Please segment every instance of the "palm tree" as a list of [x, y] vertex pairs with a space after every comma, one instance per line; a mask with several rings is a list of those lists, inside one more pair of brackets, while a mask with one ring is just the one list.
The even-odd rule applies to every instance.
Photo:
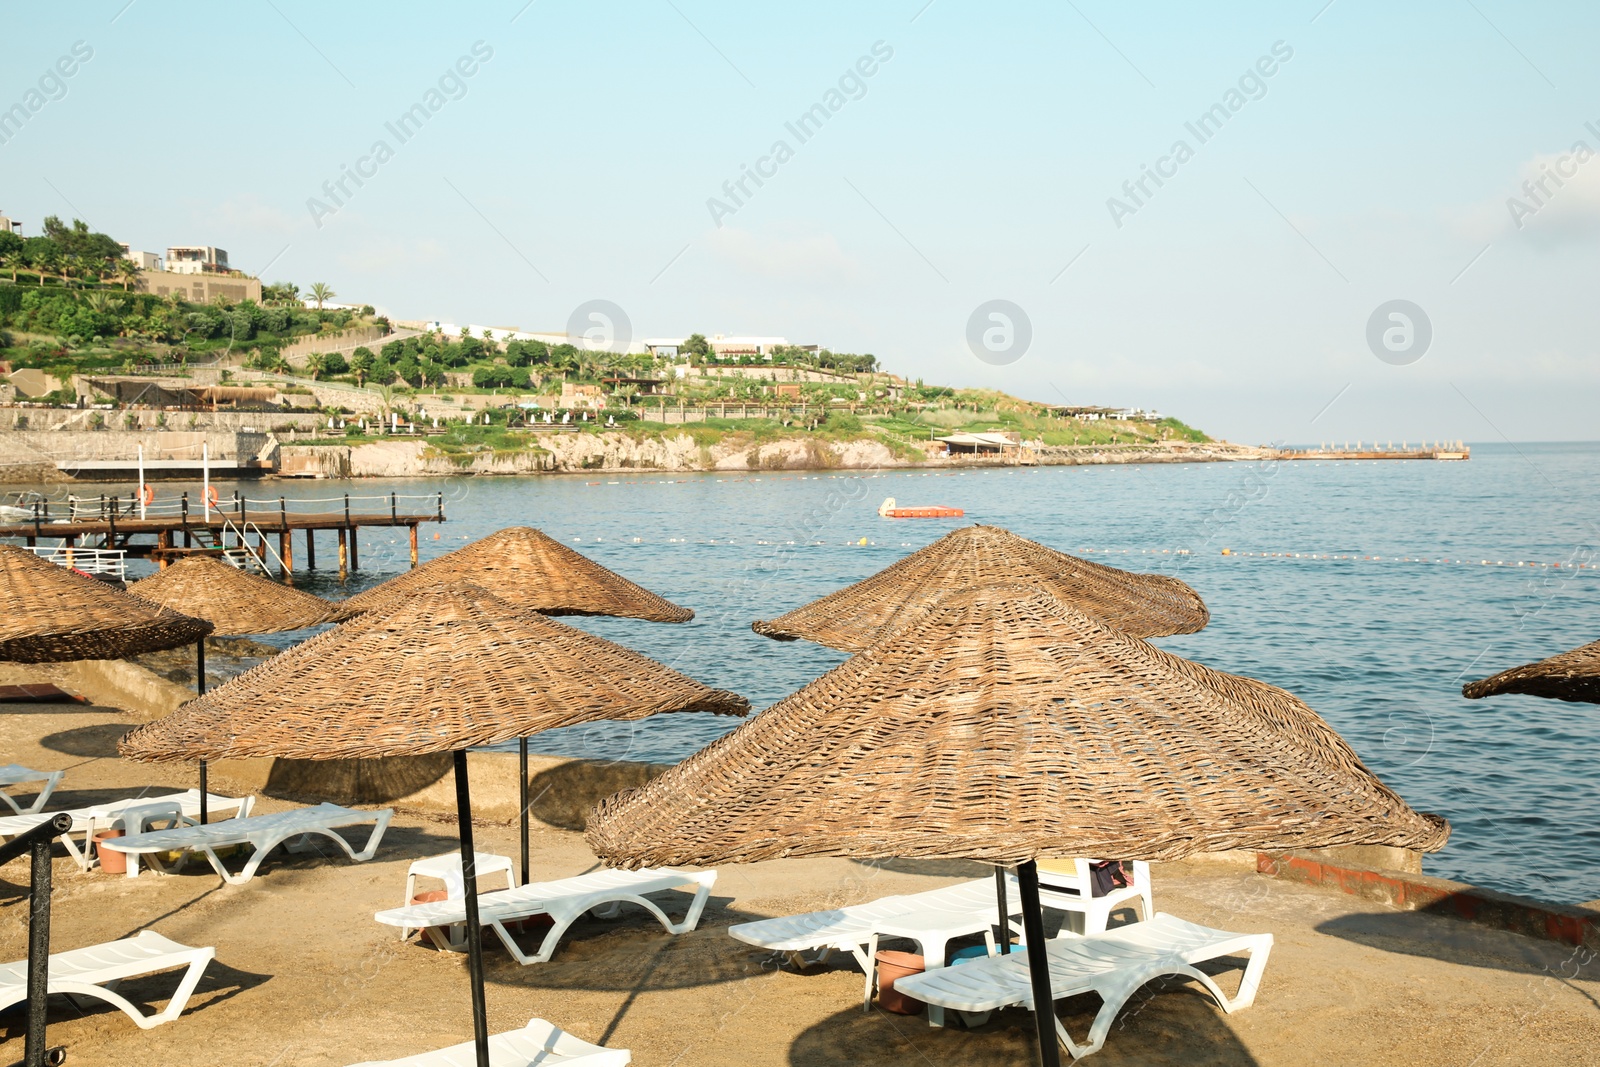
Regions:
[[39, 284], [43, 287], [45, 273], [55, 273], [60, 266], [62, 258], [60, 252], [52, 242], [42, 242], [40, 247], [36, 248], [30, 256], [30, 265], [37, 271], [39, 278]]
[[124, 307], [125, 302], [121, 298], [117, 298], [102, 290], [96, 290], [89, 293], [85, 298], [85, 304], [92, 310], [100, 314], [113, 315]]
[[311, 286], [310, 293], [311, 298], [315, 300], [319, 311], [323, 309], [324, 302], [332, 299], [338, 294], [326, 284], [318, 281]]
[[16, 250], [4, 255], [0, 262], [5, 268], [10, 270], [12, 283], [16, 285], [19, 270], [27, 265], [27, 260], [20, 250]]
[[119, 259], [115, 266], [115, 274], [123, 282], [125, 291], [131, 291], [131, 285], [138, 280], [141, 270], [138, 264], [128, 259]]
[[320, 380], [326, 369], [327, 359], [325, 354], [314, 352], [307, 357], [306, 368], [313, 380]]

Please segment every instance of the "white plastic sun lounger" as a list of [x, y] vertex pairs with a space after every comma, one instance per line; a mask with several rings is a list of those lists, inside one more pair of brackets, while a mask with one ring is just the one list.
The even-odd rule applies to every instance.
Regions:
[[[943, 968], [949, 940], [981, 932], [991, 954], [996, 951], [993, 930], [999, 923], [996, 887], [992, 878], [984, 878], [914, 894], [890, 896], [862, 904], [735, 925], [728, 929], [732, 937], [757, 947], [793, 955], [808, 951], [818, 951], [822, 960], [833, 950], [850, 951], [864, 972], [863, 1009], [869, 1010], [875, 982], [877, 944], [882, 937], [902, 937], [917, 941], [929, 969]], [[1009, 900], [1017, 900], [1015, 876], [1007, 876]], [[943, 1022], [937, 1010], [929, 1016], [933, 1023]]]
[[14, 763], [0, 767], [0, 787], [38, 782], [44, 783], [39, 792], [27, 807], [20, 806], [10, 794], [0, 790], [0, 799], [18, 815], [40, 812], [66, 772], [62, 770], [48, 772], [35, 770]]
[[[48, 994], [66, 994], [75, 998], [96, 998], [122, 1010], [142, 1029], [150, 1029], [179, 1017], [215, 951], [212, 947], [194, 948], [182, 945], [148, 929], [131, 938], [51, 955], [49, 960], [47, 990]], [[186, 968], [166, 1009], [149, 1015], [114, 991], [119, 981], [180, 968]], [[27, 998], [27, 960], [0, 965], [0, 1010], [23, 1001]]]
[[[669, 868], [648, 868], [635, 871], [604, 869], [556, 881], [526, 884], [518, 887], [482, 893], [477, 896], [481, 927], [494, 932], [508, 951], [522, 965], [546, 962], [552, 957], [562, 935], [584, 913], [592, 910], [598, 918], [614, 918], [626, 902], [636, 903], [652, 913], [669, 933], [682, 934], [696, 928], [717, 876], [715, 871], [693, 872]], [[382, 911], [374, 914], [377, 922], [402, 928], [425, 929], [430, 940], [442, 950], [459, 951], [458, 939], [441, 936], [440, 928], [466, 923], [465, 898], [456, 898]], [[554, 922], [535, 953], [524, 953], [504, 924], [547, 914]], [[683, 921], [675, 924], [647, 894], [665, 891], [695, 885], [695, 893]]]
[[[630, 1050], [605, 1048], [574, 1037], [545, 1020], [533, 1018], [523, 1030], [492, 1035], [489, 1040], [489, 1061], [492, 1067], [626, 1067], [631, 1061]], [[471, 1041], [436, 1051], [389, 1061], [368, 1061], [351, 1067], [475, 1067], [475, 1045]]]
[[[192, 851], [204, 854], [217, 874], [230, 884], [239, 885], [249, 882], [267, 855], [285, 842], [290, 851], [299, 852], [316, 847], [310, 838], [315, 835], [331, 839], [356, 863], [372, 859], [393, 816], [393, 810], [363, 811], [325, 803], [308, 808], [192, 826], [140, 833], [103, 842], [103, 846], [131, 855], [142, 855], [156, 868], [160, 866], [148, 858], [151, 854], [169, 851]], [[218, 848], [246, 844], [255, 850], [238, 875], [230, 874], [215, 852]], [[376, 823], [364, 848], [359, 852], [336, 830], [368, 823]]]
[[1106, 930], [1112, 913], [1136, 901], [1140, 904], [1139, 917], [1146, 920], [1155, 914], [1148, 862], [1131, 861], [1131, 885], [1115, 888], [1103, 896], [1093, 897], [1089, 858], [1061, 860], [1039, 860], [1038, 867], [1041, 903], [1046, 907], [1083, 915], [1081, 934], [1094, 934]]
[[[1046, 942], [1052, 993], [1056, 1000], [1093, 991], [1103, 1000], [1084, 1045], [1075, 1044], [1058, 1018], [1055, 1023], [1059, 1040], [1076, 1060], [1102, 1048], [1114, 1019], [1128, 998], [1146, 983], [1163, 975], [1181, 975], [1198, 980], [1216, 999], [1225, 1012], [1232, 1013], [1253, 1003], [1273, 942], [1272, 934], [1243, 935], [1214, 930], [1161, 913], [1148, 920], [1085, 937], [1061, 937]], [[897, 979], [896, 990], [939, 1007], [982, 1013], [1017, 1004], [1032, 1009], [1033, 1000], [1028, 965], [1028, 951], [980, 959], [952, 967]], [[1197, 963], [1246, 953], [1250, 957], [1236, 996], [1228, 999], [1212, 978], [1196, 968]]]
[[[188, 819], [198, 818], [200, 793], [192, 789], [176, 793], [126, 798], [107, 803], [58, 812], [28, 814], [0, 817], [0, 840], [8, 840], [62, 813], [71, 815], [74, 821], [68, 832], [60, 837], [75, 863], [85, 872], [97, 863], [91, 844], [94, 831], [110, 828], [124, 821], [125, 812], [174, 806]], [[251, 796], [236, 798], [207, 794], [209, 813], [233, 812], [237, 818], [247, 816], [255, 799]], [[83, 838], [81, 848], [72, 837], [80, 832]], [[136, 865], [130, 862], [130, 874], [136, 870]]]

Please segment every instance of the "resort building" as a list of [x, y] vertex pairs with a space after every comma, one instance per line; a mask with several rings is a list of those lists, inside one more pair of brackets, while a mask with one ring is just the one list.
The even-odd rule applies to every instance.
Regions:
[[1021, 435], [1013, 431], [963, 432], [935, 438], [945, 444], [948, 454], [1015, 456], [1020, 453], [1022, 446]]
[[562, 407], [587, 407], [600, 410], [605, 404], [601, 388], [595, 385], [577, 384], [567, 381], [562, 381], [560, 401]]
[[228, 254], [225, 250], [209, 246], [173, 246], [167, 248], [165, 260], [168, 272], [181, 274], [230, 273], [231, 269], [228, 263]]
[[169, 271], [146, 270], [141, 272], [135, 286], [139, 291], [155, 293], [162, 296], [175, 295], [195, 303], [209, 303], [219, 297], [233, 303], [249, 300], [261, 302], [261, 283], [259, 279], [240, 274], [188, 274]]
[[162, 271], [162, 257], [154, 253], [131, 249], [127, 243], [120, 243], [123, 257], [133, 262], [142, 271]]
[[0, 232], [15, 233], [20, 233], [22, 228], [21, 224], [4, 215], [0, 210]]
[[[814, 344], [804, 345], [791, 345], [785, 337], [766, 336], [714, 334], [706, 339], [714, 355], [721, 359], [737, 359], [746, 356], [770, 360], [775, 347], [790, 347], [809, 352], [816, 352], [820, 346]], [[644, 338], [643, 345], [653, 356], [678, 356], [687, 343], [688, 337]]]

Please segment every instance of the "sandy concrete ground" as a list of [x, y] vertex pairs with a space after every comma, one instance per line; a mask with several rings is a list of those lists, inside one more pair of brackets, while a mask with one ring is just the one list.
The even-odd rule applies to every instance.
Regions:
[[[1328, 1062], [1439, 1067], [1600, 1064], [1600, 965], [1586, 952], [1414, 913], [1396, 912], [1220, 863], [1192, 862], [1155, 868], [1156, 907], [1224, 930], [1273, 932], [1277, 943], [1255, 1006], [1230, 1018], [1184, 981], [1149, 986], [1130, 1002], [1096, 1064], [1272, 1065]], [[56, 862], [54, 945], [60, 950], [106, 941], [149, 927], [185, 944], [216, 946], [217, 957], [183, 1017], [145, 1032], [116, 1010], [52, 999], [50, 1042], [67, 1046], [73, 1067], [133, 1064], [317, 1067], [405, 1055], [461, 1041], [470, 1035], [468, 988], [461, 958], [400, 940], [371, 913], [400, 902], [408, 861], [452, 849], [454, 828], [448, 821], [401, 813], [374, 862], [281, 855], [247, 886], [227, 887], [203, 866], [174, 877], [83, 875], [65, 858]], [[552, 963], [520, 968], [496, 946], [489, 949], [489, 1022], [498, 1031], [544, 1016], [585, 1039], [630, 1049], [640, 1065], [1017, 1064], [1032, 1056], [1031, 1021], [1022, 1011], [1005, 1011], [979, 1030], [931, 1029], [922, 1018], [859, 1011], [860, 975], [844, 960], [796, 974], [726, 935], [730, 923], [928, 888], [987, 872], [965, 863], [864, 864], [829, 860], [775, 862], [723, 869], [704, 921], [695, 933], [671, 938], [638, 908], [615, 921], [578, 923]], [[0, 705], [0, 756], [37, 767], [70, 769], [57, 807], [145, 789], [191, 786], [186, 768], [135, 766], [106, 755], [130, 721], [115, 711], [70, 705]], [[0, 959], [24, 956], [26, 862], [0, 869]], [[572, 875], [596, 865], [578, 834], [545, 829], [535, 837], [535, 875]], [[20, 1060], [24, 1016], [17, 1007], [0, 1016], [1, 1062]], [[478, 827], [479, 848], [513, 855], [515, 827]], [[159, 1005], [173, 985], [168, 978], [128, 983], [122, 992]], [[1097, 1004], [1084, 998], [1062, 1003], [1062, 1015], [1081, 1036]], [[261, 811], [289, 806], [266, 799]]]

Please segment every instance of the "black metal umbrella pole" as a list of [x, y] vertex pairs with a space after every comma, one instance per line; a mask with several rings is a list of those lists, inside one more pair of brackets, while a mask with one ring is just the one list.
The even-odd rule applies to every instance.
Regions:
[[478, 906], [470, 795], [466, 750], [457, 749], [453, 754], [458, 813], [459, 843], [461, 857], [466, 921], [465, 926], [470, 977], [476, 1063], [478, 1067], [490, 1067], [488, 1044], [488, 1031], [479, 910]]
[[1039, 1044], [1039, 1061], [1042, 1067], [1059, 1067], [1060, 1058], [1048, 964], [1048, 943], [1045, 937], [1036, 863], [1030, 860], [1018, 865], [1019, 893], [1034, 1004], [1034, 1013]]
[[[203, 759], [199, 763], [199, 823], [204, 826], [208, 821], [208, 795], [207, 762]], [[197, 669], [197, 688], [199, 696], [204, 696], [206, 692], [206, 674], [204, 640], [203, 636], [196, 643]]]
[[529, 827], [530, 813], [528, 759], [528, 740], [526, 736], [519, 738], [519, 797], [520, 863], [521, 869], [520, 884], [527, 885], [530, 880], [530, 831]]
[[51, 864], [50, 850], [53, 837], [70, 831], [72, 819], [69, 813], [57, 813], [47, 821], [37, 825], [0, 847], [0, 866], [28, 851], [31, 855], [29, 928], [26, 989], [28, 1006], [24, 1062], [25, 1067], [44, 1067], [48, 1063], [60, 1064], [64, 1057], [59, 1050], [50, 1050], [46, 1043], [46, 1018], [50, 946]]

